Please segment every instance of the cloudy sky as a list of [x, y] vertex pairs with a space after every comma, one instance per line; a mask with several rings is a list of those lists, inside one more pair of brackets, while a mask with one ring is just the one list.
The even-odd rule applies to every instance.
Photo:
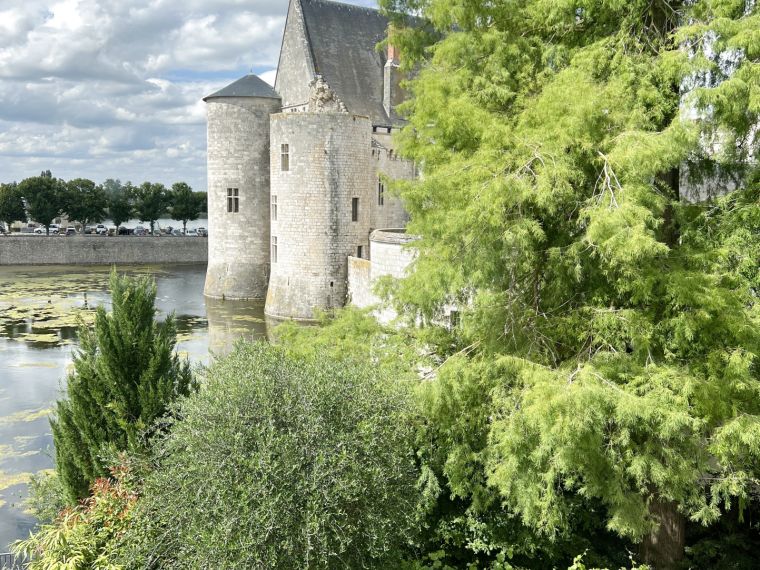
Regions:
[[[169, 184], [182, 179], [198, 190], [206, 190], [205, 139], [205, 105], [200, 99], [252, 70], [273, 83], [288, 0], [0, 0], [0, 182], [19, 180], [49, 169], [59, 178], [87, 177], [99, 182], [111, 177], [138, 183], [147, 180]], [[354, 4], [374, 6], [376, 0], [346, 0]]]

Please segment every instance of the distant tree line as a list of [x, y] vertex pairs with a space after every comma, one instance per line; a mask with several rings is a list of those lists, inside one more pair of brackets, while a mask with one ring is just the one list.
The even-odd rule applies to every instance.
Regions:
[[0, 184], [0, 222], [10, 226], [13, 222], [32, 220], [44, 226], [47, 234], [53, 220], [64, 215], [72, 222], [81, 223], [83, 230], [88, 224], [97, 223], [110, 218], [117, 228], [134, 216], [150, 225], [152, 234], [156, 220], [165, 215], [182, 222], [185, 230], [187, 222], [197, 219], [206, 209], [206, 192], [194, 192], [186, 182], [176, 182], [169, 189], [160, 183], [145, 182], [137, 186], [129, 182], [123, 183], [119, 180], [108, 179], [100, 185], [86, 178], [78, 178], [67, 181], [53, 177], [49, 169], [37, 176], [24, 179], [20, 182]]

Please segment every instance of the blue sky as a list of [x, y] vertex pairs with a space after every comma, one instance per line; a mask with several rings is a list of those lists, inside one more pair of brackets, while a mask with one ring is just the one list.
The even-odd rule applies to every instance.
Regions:
[[[169, 184], [182, 180], [199, 190], [206, 190], [205, 137], [205, 107], [201, 98], [252, 70], [267, 80], [273, 81], [288, 0], [1, 0], [0, 5], [0, 123], [0, 182], [19, 180], [49, 169], [60, 178], [87, 177], [99, 182], [111, 177], [138, 183], [147, 180]], [[375, 6], [375, 0], [346, 0], [356, 5]]]

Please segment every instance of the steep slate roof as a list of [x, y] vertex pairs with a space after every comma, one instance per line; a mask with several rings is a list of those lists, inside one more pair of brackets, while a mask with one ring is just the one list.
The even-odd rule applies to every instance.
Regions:
[[316, 73], [322, 75], [329, 86], [352, 113], [369, 116], [374, 125], [392, 125], [383, 105], [383, 77], [386, 55], [377, 51], [376, 45], [385, 38], [389, 21], [377, 10], [325, 0], [300, 0], [310, 49]]
[[205, 101], [211, 98], [228, 97], [241, 97], [280, 98], [273, 88], [257, 76], [250, 74], [239, 79], [220, 90], [202, 99]]

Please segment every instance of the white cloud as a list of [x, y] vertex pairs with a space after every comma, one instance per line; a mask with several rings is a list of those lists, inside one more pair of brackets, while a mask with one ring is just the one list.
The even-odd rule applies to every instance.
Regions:
[[[48, 169], [61, 178], [88, 177], [98, 181], [111, 177], [137, 182], [152, 180], [167, 184], [184, 179], [197, 189], [205, 189], [205, 105], [201, 99], [254, 68], [266, 82], [273, 83], [288, 0], [2, 0], [0, 11], [0, 131], [0, 181], [19, 180]], [[353, 0], [365, 6], [373, 0]]]
[[259, 74], [259, 77], [271, 86], [274, 86], [276, 78], [277, 73], [277, 69], [272, 69]]

